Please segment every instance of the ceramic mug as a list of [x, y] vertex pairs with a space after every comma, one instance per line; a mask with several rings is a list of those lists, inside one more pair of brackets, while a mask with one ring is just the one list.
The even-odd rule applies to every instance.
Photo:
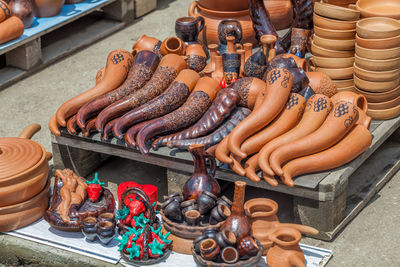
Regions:
[[204, 26], [204, 18], [202, 17], [181, 17], [176, 20], [175, 27], [175, 32], [177, 36], [187, 44], [189, 43], [193, 43], [197, 42], [198, 34], [203, 30]]

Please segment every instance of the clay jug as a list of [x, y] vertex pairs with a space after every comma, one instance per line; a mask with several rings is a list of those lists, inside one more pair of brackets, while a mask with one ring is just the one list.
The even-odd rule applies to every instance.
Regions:
[[225, 222], [221, 227], [220, 231], [226, 230], [230, 230], [232, 232], [236, 235], [237, 240], [241, 239], [249, 235], [251, 230], [251, 225], [249, 220], [244, 212], [244, 205], [245, 191], [246, 183], [242, 181], [236, 181], [235, 184], [234, 198], [231, 213], [231, 215], [227, 218]]
[[210, 55], [210, 61], [204, 69], [203, 72], [205, 75], [211, 77], [212, 72], [215, 70], [215, 57], [218, 56], [218, 50], [217, 52], [218, 45], [216, 44], [209, 44], [208, 47]]
[[267, 257], [267, 263], [269, 267], [306, 267], [305, 258], [303, 253], [299, 246], [299, 243], [301, 239], [301, 235], [300, 232], [292, 228], [279, 228], [270, 235], [273, 245], [268, 252]]
[[[205, 191], [211, 192], [216, 196], [220, 196], [220, 187], [218, 183], [214, 178], [216, 165], [215, 159], [213, 156], [206, 154], [204, 144], [199, 144], [197, 145], [192, 145], [189, 147], [189, 151], [192, 155], [194, 162], [194, 172], [192, 176], [186, 181], [182, 189], [182, 193], [185, 200], [196, 199]], [[207, 172], [206, 163], [207, 158], [210, 162], [211, 166], [210, 169], [210, 173]]]
[[269, 237], [275, 230], [282, 227], [291, 228], [295, 229], [303, 233], [308, 234], [314, 235], [318, 234], [318, 230], [314, 229], [313, 227], [296, 224], [284, 223], [280, 223], [278, 218], [276, 215], [278, 211], [278, 204], [274, 201], [270, 199], [264, 198], [257, 198], [247, 201], [244, 205], [245, 212], [249, 219], [251, 223], [251, 231], [252, 235], [258, 239], [262, 245], [264, 249], [264, 255], [272, 245], [272, 242]]
[[24, 28], [28, 28], [32, 26], [34, 18], [33, 11], [33, 5], [32, 0], [14, 0], [10, 2], [9, 6], [14, 16], [15, 16], [19, 17], [22, 21], [24, 25]]
[[170, 53], [176, 54], [181, 56], [185, 54], [186, 46], [186, 45], [182, 40], [177, 37], [168, 37], [162, 42], [161, 47], [161, 52], [163, 55], [172, 54]]
[[65, 0], [34, 0], [34, 4], [35, 16], [38, 17], [52, 17], [58, 15], [61, 11], [62, 7], [64, 4]]
[[236, 20], [232, 19], [227, 19], [221, 21], [218, 26], [218, 35], [219, 41], [218, 50], [222, 56], [223, 53], [235, 53], [235, 45], [242, 49], [241, 41], [242, 43], [242, 30], [240, 22]]
[[204, 27], [204, 19], [201, 17], [194, 18], [192, 17], [181, 17], [176, 20], [175, 25], [175, 30], [176, 36], [182, 40], [187, 44], [197, 43], [198, 36], [200, 31], [202, 31]]

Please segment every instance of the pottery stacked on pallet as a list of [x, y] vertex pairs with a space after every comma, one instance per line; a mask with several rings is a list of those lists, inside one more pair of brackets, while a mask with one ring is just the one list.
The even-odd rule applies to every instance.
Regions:
[[345, 90], [350, 91], [354, 91], [353, 76], [353, 69], [355, 44], [356, 24], [361, 12], [355, 10], [329, 4], [316, 2], [314, 8], [314, 32], [311, 50], [314, 56], [310, 59], [311, 67], [314, 71], [318, 71], [323, 72], [329, 76], [336, 84], [339, 92]]
[[356, 47], [356, 51], [354, 67], [354, 80], [356, 90], [367, 98], [368, 102], [368, 115], [376, 119], [389, 119], [398, 116], [400, 112], [400, 22], [391, 18], [375, 17], [360, 20], [357, 24]]

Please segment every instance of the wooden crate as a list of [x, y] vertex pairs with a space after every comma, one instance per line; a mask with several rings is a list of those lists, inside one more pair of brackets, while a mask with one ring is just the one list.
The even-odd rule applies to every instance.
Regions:
[[[248, 185], [289, 195], [293, 205], [294, 213], [298, 222], [315, 227], [321, 232], [318, 238], [325, 240], [331, 240], [367, 203], [372, 197], [397, 171], [400, 167], [400, 143], [394, 141], [386, 142], [389, 137], [400, 127], [400, 118], [384, 121], [373, 121], [370, 130], [373, 135], [372, 145], [360, 156], [348, 164], [330, 171], [300, 176], [295, 179], [295, 187], [291, 188], [281, 184], [274, 188], [263, 181], [255, 183], [244, 177], [239, 176], [230, 170], [218, 167], [216, 174], [217, 179], [233, 182], [237, 180], [245, 181]], [[168, 192], [178, 192], [193, 170], [193, 163], [190, 153], [163, 148], [146, 156], [140, 154], [138, 150], [127, 147], [124, 142], [116, 139], [106, 142], [100, 140], [100, 135], [96, 134], [88, 138], [80, 136], [74, 136], [63, 130], [61, 136], [57, 137], [53, 136], [52, 141], [56, 168], [72, 168], [81, 175], [84, 176], [99, 166], [101, 160], [88, 160], [88, 156], [99, 159], [99, 154], [103, 154], [117, 156], [164, 167], [168, 169]]]

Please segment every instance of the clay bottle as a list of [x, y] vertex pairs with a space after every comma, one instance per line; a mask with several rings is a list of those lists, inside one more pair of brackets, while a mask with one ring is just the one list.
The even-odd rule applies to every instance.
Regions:
[[226, 53], [236, 53], [235, 44], [234, 45], [235, 39], [235, 37], [233, 36], [228, 36], [226, 37], [227, 45], [227, 49]]
[[204, 67], [203, 73], [208, 76], [211, 77], [212, 72], [215, 70], [215, 57], [218, 56], [217, 50], [218, 46], [219, 45], [213, 44], [209, 44], [208, 47], [210, 55], [210, 61], [205, 68]]
[[33, 5], [32, 0], [14, 0], [10, 2], [9, 6], [14, 16], [15, 16], [19, 17], [22, 21], [24, 25], [25, 28], [30, 28], [33, 23], [34, 16], [33, 13]]
[[244, 213], [244, 205], [245, 191], [246, 183], [242, 181], [236, 181], [235, 184], [234, 198], [232, 207], [231, 214], [226, 220], [224, 224], [221, 227], [220, 231], [226, 230], [230, 230], [232, 232], [236, 235], [237, 240], [241, 239], [249, 235], [251, 230], [251, 226], [248, 218]]
[[301, 235], [300, 232], [292, 228], [278, 228], [274, 233], [269, 236], [273, 244], [272, 248], [268, 251], [267, 258], [267, 263], [269, 267], [306, 267], [304, 254], [303, 253], [299, 246], [299, 243], [301, 239]]
[[211, 76], [212, 78], [218, 82], [220, 82], [224, 75], [223, 70], [223, 65], [222, 56], [216, 56], [214, 57], [215, 63], [215, 68]]
[[277, 40], [277, 37], [273, 35], [263, 35], [260, 40], [262, 44], [264, 53], [267, 58], [268, 62], [269, 61], [276, 56], [276, 52], [274, 46]]
[[[193, 199], [197, 199], [204, 191], [210, 192], [216, 196], [220, 196], [220, 187], [218, 183], [214, 178], [216, 165], [214, 157], [209, 155], [205, 153], [205, 147], [203, 143], [198, 145], [193, 145], [189, 147], [189, 151], [192, 155], [194, 162], [194, 172], [192, 176], [186, 181], [182, 189], [182, 193], [185, 200]], [[209, 159], [211, 166], [210, 175], [208, 172], [206, 166], [206, 159]]]

